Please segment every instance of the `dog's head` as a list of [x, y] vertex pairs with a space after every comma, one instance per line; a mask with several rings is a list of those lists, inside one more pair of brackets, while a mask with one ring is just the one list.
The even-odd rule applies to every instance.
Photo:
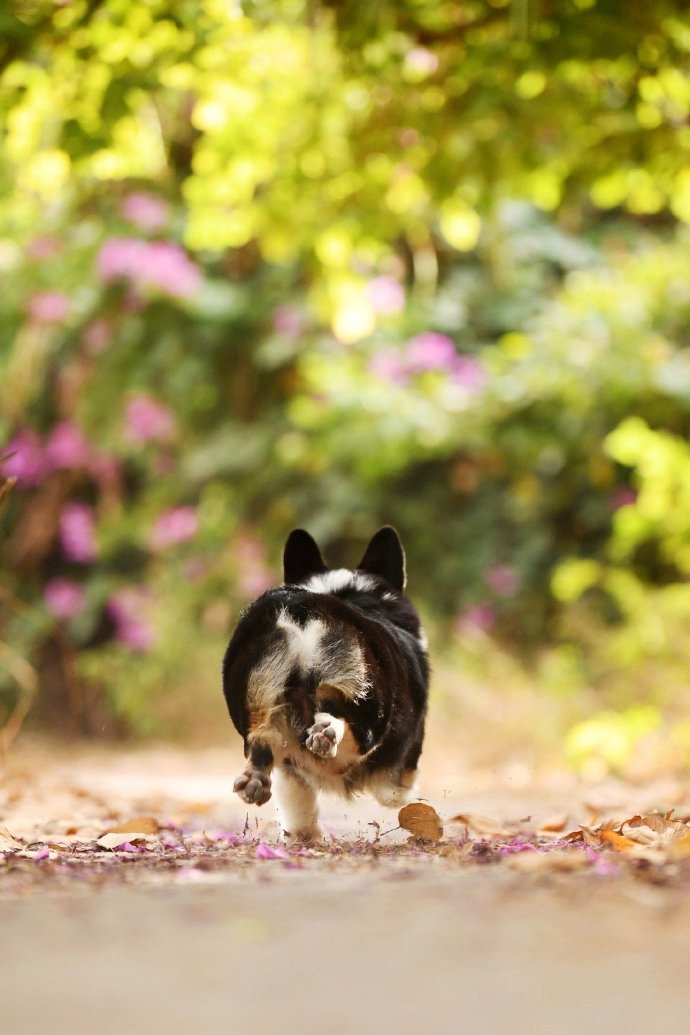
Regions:
[[293, 530], [287, 540], [284, 551], [284, 580], [286, 584], [302, 586], [316, 592], [339, 594], [346, 590], [384, 593], [391, 590], [402, 594], [406, 584], [405, 556], [398, 534], [392, 526], [383, 526], [371, 539], [362, 559], [355, 569], [330, 569], [325, 562], [315, 541], [309, 533], [301, 529]]

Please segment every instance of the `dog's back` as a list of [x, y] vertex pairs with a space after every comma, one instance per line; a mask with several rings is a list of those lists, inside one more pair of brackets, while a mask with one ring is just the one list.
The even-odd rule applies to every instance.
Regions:
[[289, 538], [285, 553], [286, 585], [265, 593], [244, 613], [229, 644], [223, 667], [224, 691], [233, 722], [244, 739], [249, 768], [236, 782], [236, 789], [246, 801], [261, 804], [270, 797], [271, 770], [275, 764], [282, 790], [281, 809], [286, 829], [303, 836], [316, 836], [314, 792], [322, 788], [346, 794], [366, 788], [386, 804], [401, 804], [409, 793], [422, 745], [428, 676], [425, 642], [417, 614], [403, 594], [404, 559], [396, 532], [386, 527], [375, 536], [357, 571], [327, 569], [312, 538], [298, 530]]

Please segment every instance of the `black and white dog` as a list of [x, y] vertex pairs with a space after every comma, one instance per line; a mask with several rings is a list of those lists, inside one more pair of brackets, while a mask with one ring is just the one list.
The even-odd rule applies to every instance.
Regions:
[[404, 553], [397, 532], [388, 525], [375, 533], [357, 569], [328, 569], [313, 538], [300, 528], [289, 535], [284, 552], [284, 584], [261, 595], [242, 615], [227, 648], [223, 665], [223, 689], [232, 721], [243, 738], [248, 767], [234, 782], [234, 789], [245, 802], [261, 805], [270, 799], [273, 775], [283, 830], [288, 837], [307, 841], [319, 837], [317, 791], [322, 790], [347, 795], [368, 790], [383, 806], [400, 807], [410, 796], [423, 741], [429, 673], [425, 637], [416, 611], [403, 594], [406, 579]]

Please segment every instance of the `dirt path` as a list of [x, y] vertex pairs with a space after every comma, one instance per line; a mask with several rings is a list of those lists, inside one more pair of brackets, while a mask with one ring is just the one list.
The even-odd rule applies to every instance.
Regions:
[[[538, 787], [503, 775], [455, 774], [450, 787], [433, 786], [430, 799], [446, 822], [447, 839], [430, 851], [407, 845], [403, 831], [391, 831], [396, 817], [363, 803], [345, 810], [331, 805], [326, 819], [335, 839], [329, 852], [257, 858], [257, 845], [276, 846], [271, 815], [243, 836], [246, 812], [228, 793], [234, 762], [223, 752], [183, 753], [172, 750], [58, 755], [33, 747], [14, 756], [0, 781], [0, 821], [24, 847], [6, 855], [0, 874], [0, 1031], [21, 1035], [43, 1032], [241, 1032], [470, 1032], [474, 1035], [596, 1035], [618, 1030], [661, 1035], [688, 1031], [687, 961], [690, 956], [690, 875], [686, 863], [646, 859], [570, 845], [552, 855], [540, 839], [513, 854], [513, 823], [533, 828], [560, 808], [569, 814], [563, 828], [591, 819], [592, 809], [627, 812], [687, 806], [687, 788], [671, 782], [635, 790], [614, 784], [583, 788], [557, 773]], [[76, 856], [80, 842], [102, 834], [105, 825], [148, 814], [164, 822], [164, 849], [140, 844], [135, 851]], [[481, 823], [508, 824], [503, 834], [459, 833], [447, 819], [459, 810]], [[542, 863], [545, 858], [575, 860], [571, 868]]]

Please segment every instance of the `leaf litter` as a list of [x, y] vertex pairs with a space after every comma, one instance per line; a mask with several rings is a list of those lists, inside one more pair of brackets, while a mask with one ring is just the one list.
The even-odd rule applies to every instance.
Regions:
[[[104, 820], [96, 831], [93, 817], [74, 833], [36, 835], [32, 840], [0, 825], [0, 892], [15, 893], [39, 885], [64, 885], [151, 881], [191, 881], [225, 879], [232, 874], [245, 879], [273, 879], [280, 873], [376, 868], [385, 876], [412, 878], [430, 865], [459, 870], [480, 866], [495, 865], [524, 879], [543, 879], [576, 874], [598, 879], [626, 875], [656, 884], [690, 887], [690, 815], [677, 815], [672, 811], [643, 813], [621, 818], [597, 818], [595, 823], [568, 828], [568, 815], [562, 814], [540, 822], [527, 818], [499, 820], [477, 813], [459, 813], [444, 819], [429, 803], [417, 802], [400, 809], [397, 825], [374, 822], [372, 834], [348, 840], [329, 834], [322, 842], [286, 844], [260, 833], [246, 820], [243, 829], [201, 828], [150, 813]], [[63, 829], [73, 831], [75, 824], [63, 823]], [[398, 832], [397, 840], [384, 837]]]

